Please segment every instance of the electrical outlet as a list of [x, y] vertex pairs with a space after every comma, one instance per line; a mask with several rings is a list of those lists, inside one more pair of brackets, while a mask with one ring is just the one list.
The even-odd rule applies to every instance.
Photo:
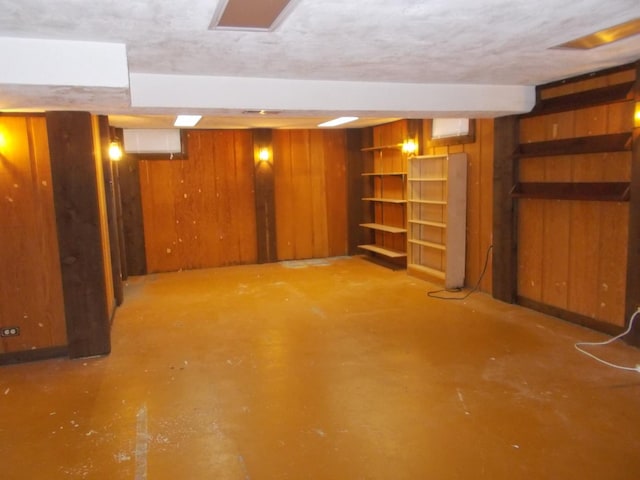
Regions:
[[19, 336], [20, 334], [20, 328], [18, 327], [0, 327], [0, 337], [8, 337]]

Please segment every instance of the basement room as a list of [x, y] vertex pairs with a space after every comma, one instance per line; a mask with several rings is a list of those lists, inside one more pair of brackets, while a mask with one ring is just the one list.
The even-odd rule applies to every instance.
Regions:
[[640, 5], [637, 0], [537, 0], [351, 0], [143, 0], [96, 2], [69, 0], [0, 0], [0, 323], [0, 479], [264, 480], [635, 479], [640, 478], [640, 131]]

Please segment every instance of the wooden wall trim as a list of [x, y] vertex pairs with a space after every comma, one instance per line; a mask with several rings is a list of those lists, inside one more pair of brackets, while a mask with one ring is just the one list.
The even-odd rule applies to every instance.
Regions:
[[[640, 262], [640, 121], [636, 117], [633, 135], [631, 169], [631, 193], [629, 205], [629, 218], [627, 264], [627, 284], [625, 302], [625, 325], [629, 322], [631, 316], [640, 306], [640, 276], [638, 269]], [[636, 64], [636, 78], [634, 90], [636, 105], [636, 114], [637, 116], [640, 102], [640, 60]], [[626, 340], [636, 346], [640, 346], [640, 325], [638, 325]]]
[[65, 346], [60, 346], [58, 347], [52, 347], [21, 351], [4, 353], [0, 353], [0, 365], [6, 365], [45, 360], [60, 357], [67, 357], [69, 354], [69, 349]]
[[120, 257], [121, 253], [120, 249], [117, 216], [116, 199], [114, 184], [113, 166], [108, 154], [108, 150], [111, 138], [108, 117], [104, 115], [98, 116], [100, 139], [102, 150], [102, 161], [108, 226], [108, 230], [110, 245], [110, 254], [113, 287], [116, 304], [121, 305], [123, 301], [123, 287], [121, 262]]
[[546, 89], [578, 82], [595, 78], [609, 75], [613, 73], [629, 70], [635, 67], [635, 63], [629, 63], [594, 72], [592, 72], [552, 82], [538, 86], [536, 90], [544, 90]]
[[51, 164], [53, 189], [60, 257], [69, 354], [72, 358], [110, 353], [110, 320], [105, 273], [99, 204], [92, 117], [87, 112], [47, 112], [46, 116]]
[[528, 299], [519, 295], [516, 302], [521, 306], [535, 310], [548, 315], [562, 319], [575, 324], [579, 325], [611, 335], [617, 335], [623, 331], [622, 327], [606, 322], [597, 320], [590, 317], [560, 308]]
[[[273, 168], [272, 131], [268, 129], [253, 129], [253, 150], [255, 166], [255, 203], [257, 250], [257, 263], [269, 263], [278, 261], [277, 250], [276, 225], [275, 214], [275, 180]], [[256, 160], [261, 149], [265, 148], [271, 153], [270, 161], [260, 161]]]
[[514, 161], [513, 155], [519, 144], [518, 125], [519, 121], [517, 116], [508, 116], [495, 119], [494, 126], [494, 164], [493, 245], [492, 265], [493, 277], [492, 290], [494, 298], [510, 303], [515, 303], [517, 288], [517, 249], [516, 214], [515, 203], [510, 194], [514, 181], [517, 177], [517, 165]]
[[362, 222], [363, 216], [363, 203], [361, 199], [363, 195], [362, 175], [363, 169], [363, 163], [361, 149], [365, 144], [365, 138], [367, 138], [367, 145], [371, 144], [371, 138], [372, 129], [346, 129], [347, 157], [347, 213], [348, 255], [356, 255], [361, 253], [357, 245], [364, 243], [362, 236], [362, 228], [358, 225]]

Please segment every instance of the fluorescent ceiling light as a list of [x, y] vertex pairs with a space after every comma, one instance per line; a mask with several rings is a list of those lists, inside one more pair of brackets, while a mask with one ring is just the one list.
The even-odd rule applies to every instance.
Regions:
[[178, 127], [192, 127], [196, 125], [200, 120], [202, 118], [201, 115], [178, 115], [173, 126]]
[[590, 49], [618, 41], [640, 33], [640, 18], [634, 19], [588, 35], [564, 43], [551, 48], [561, 49], [563, 48], [580, 49]]
[[319, 124], [318, 127], [331, 127], [340, 125], [358, 120], [359, 117], [338, 117], [338, 118]]

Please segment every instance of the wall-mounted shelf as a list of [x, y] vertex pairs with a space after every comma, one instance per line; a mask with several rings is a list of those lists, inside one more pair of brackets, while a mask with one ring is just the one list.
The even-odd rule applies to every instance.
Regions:
[[514, 159], [532, 157], [557, 156], [624, 151], [631, 150], [632, 133], [617, 133], [613, 134], [600, 135], [538, 142], [526, 143], [520, 144], [514, 156]]
[[597, 201], [614, 201], [618, 202], [629, 201], [630, 195], [630, 182], [520, 182], [515, 184], [511, 191], [511, 197], [516, 198], [553, 199], [568, 200]]
[[367, 172], [360, 174], [364, 177], [371, 176], [376, 176], [380, 177], [385, 176], [405, 176], [407, 172]]
[[364, 222], [359, 225], [368, 232], [366, 241], [359, 248], [376, 257], [381, 257], [385, 260], [394, 259], [394, 263], [399, 264], [406, 255], [406, 159], [402, 152], [402, 144], [391, 144], [362, 148], [364, 165], [364, 171], [361, 175], [364, 183], [364, 194], [362, 200], [365, 204], [365, 215]]
[[377, 197], [366, 197], [361, 199], [364, 201], [385, 203], [402, 204], [406, 204], [408, 200], [402, 199], [383, 198]]
[[358, 245], [358, 248], [365, 250], [385, 256], [385, 257], [397, 259], [398, 258], [403, 258], [407, 256], [407, 252], [395, 250], [388, 248], [382, 247], [378, 245], [372, 244], [367, 244], [365, 245]]
[[375, 223], [363, 223], [359, 225], [365, 228], [392, 233], [406, 233], [406, 228], [396, 227], [394, 226]]
[[363, 152], [369, 152], [383, 150], [401, 150], [402, 148], [402, 144], [394, 144], [392, 145], [385, 145], [379, 146], [365, 147], [360, 150]]
[[594, 106], [609, 104], [617, 102], [631, 100], [633, 93], [634, 82], [626, 82], [586, 91], [539, 100], [536, 106], [527, 114], [522, 115], [523, 118], [586, 108]]

